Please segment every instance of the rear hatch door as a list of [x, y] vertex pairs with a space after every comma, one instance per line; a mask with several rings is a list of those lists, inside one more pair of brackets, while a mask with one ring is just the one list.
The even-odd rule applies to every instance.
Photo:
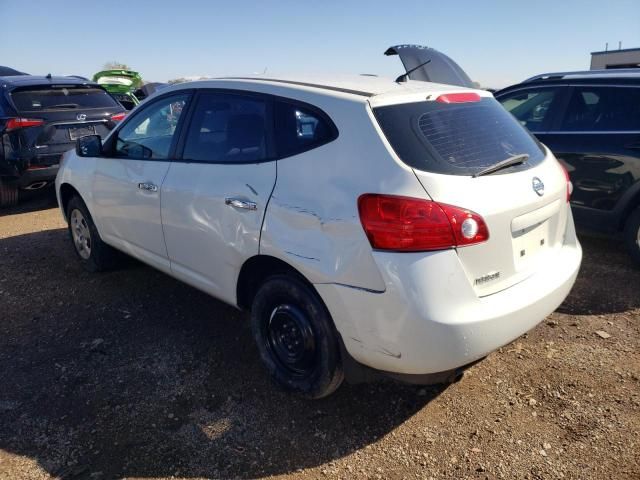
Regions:
[[429, 47], [417, 45], [397, 45], [389, 48], [385, 51], [385, 55], [398, 55], [405, 69], [406, 73], [397, 79], [401, 81], [405, 77], [413, 80], [460, 86], [462, 87], [473, 88], [473, 83], [465, 71], [454, 61], [450, 57], [439, 51]]
[[49, 162], [56, 163], [60, 154], [72, 148], [77, 138], [92, 134], [106, 136], [115, 124], [110, 117], [124, 110], [104, 89], [95, 86], [79, 85], [45, 85], [18, 88], [10, 92], [9, 96], [18, 116], [23, 119], [42, 120], [42, 124], [19, 129], [12, 133], [13, 143], [18, 149], [22, 157], [32, 157], [45, 163]]
[[[479, 296], [485, 296], [507, 288], [536, 273], [551, 261], [555, 251], [562, 246], [568, 212], [566, 180], [560, 166], [551, 153], [530, 134], [486, 92], [459, 92], [463, 96], [449, 95], [444, 91], [433, 93], [424, 101], [374, 107], [373, 111], [392, 148], [401, 160], [411, 166], [429, 198], [435, 201], [468, 209], [482, 216], [489, 228], [489, 238], [486, 242], [457, 249], [458, 256], [470, 282]], [[527, 159], [491, 173], [480, 173], [503, 160], [521, 155]], [[437, 101], [443, 94], [446, 100]], [[466, 100], [458, 103], [455, 98]]]

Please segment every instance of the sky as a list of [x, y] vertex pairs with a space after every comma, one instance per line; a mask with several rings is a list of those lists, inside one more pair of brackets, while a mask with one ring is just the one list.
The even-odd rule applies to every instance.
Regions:
[[266, 73], [370, 73], [394, 77], [403, 72], [399, 58], [382, 55], [388, 46], [400, 44], [418, 44], [433, 47], [452, 57], [473, 79], [485, 87], [502, 88], [538, 73], [589, 69], [590, 52], [617, 48], [620, 40], [623, 48], [640, 47], [640, 0], [570, 0], [398, 1], [302, 1], [262, 1], [128, 0], [80, 1], [0, 0], [0, 63], [33, 74], [74, 74], [90, 76], [109, 61], [123, 62], [139, 72], [146, 81], [165, 81], [172, 78]]

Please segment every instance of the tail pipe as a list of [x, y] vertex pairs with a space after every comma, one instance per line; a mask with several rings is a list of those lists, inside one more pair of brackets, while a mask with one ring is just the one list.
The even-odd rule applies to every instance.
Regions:
[[23, 188], [26, 190], [38, 190], [43, 188], [48, 185], [49, 182], [45, 181], [37, 181], [39, 182], [34, 182]]

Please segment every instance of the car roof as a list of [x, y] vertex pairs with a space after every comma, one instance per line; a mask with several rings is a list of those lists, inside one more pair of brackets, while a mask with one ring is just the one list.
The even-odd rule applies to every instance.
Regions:
[[[401, 97], [424, 96], [434, 92], [468, 90], [464, 87], [426, 82], [409, 80], [405, 82], [396, 82], [391, 78], [374, 75], [364, 74], [360, 75], [264, 75], [225, 77], [181, 83], [173, 88], [228, 88], [249, 89], [262, 85], [268, 85], [293, 90], [320, 93], [330, 96], [347, 96], [357, 100], [365, 101], [372, 97], [383, 97], [391, 102], [393, 98]], [[487, 97], [491, 95], [487, 92]]]
[[97, 85], [96, 83], [76, 77], [64, 76], [47, 76], [25, 75], [18, 75], [14, 76], [0, 76], [0, 87], [2, 88], [9, 89], [26, 86], [31, 86], [46, 85], [50, 84], [55, 85]]
[[576, 80], [580, 79], [591, 80], [598, 78], [615, 79], [619, 78], [640, 79], [640, 69], [636, 68], [631, 68], [627, 69], [614, 69], [594, 70], [566, 72], [554, 72], [541, 74], [528, 78], [521, 83], [527, 83], [535, 81], [550, 80]]
[[582, 85], [586, 84], [591, 85], [640, 85], [640, 69], [612, 69], [608, 70], [601, 70], [547, 73], [534, 76], [520, 83], [508, 86], [495, 92], [495, 96], [499, 97], [509, 91], [533, 87], [544, 86], [555, 86]]

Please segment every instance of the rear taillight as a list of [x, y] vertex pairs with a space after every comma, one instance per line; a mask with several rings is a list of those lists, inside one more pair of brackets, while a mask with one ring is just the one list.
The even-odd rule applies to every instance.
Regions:
[[480, 243], [489, 239], [489, 233], [486, 223], [480, 215], [459, 207], [416, 198], [390, 195], [372, 194], [362, 194], [358, 200], [359, 215], [363, 227], [372, 247], [376, 249], [398, 251], [430, 251], [458, 247]]
[[560, 164], [561, 167], [565, 177], [566, 183], [566, 202], [570, 202], [570, 197], [572, 193], [573, 189], [573, 187], [568, 171], [564, 165]]
[[111, 121], [118, 122], [122, 120], [126, 117], [127, 113], [126, 112], [123, 112], [112, 115], [110, 118]]
[[449, 104], [452, 103], [462, 103], [477, 102], [481, 100], [481, 96], [476, 93], [470, 92], [461, 92], [459, 93], [454, 93], [444, 94], [437, 97], [436, 102]]
[[5, 128], [7, 131], [14, 130], [21, 128], [31, 127], [38, 126], [44, 124], [44, 120], [40, 119], [33, 119], [18, 117], [14, 118], [10, 118], [6, 121]]

